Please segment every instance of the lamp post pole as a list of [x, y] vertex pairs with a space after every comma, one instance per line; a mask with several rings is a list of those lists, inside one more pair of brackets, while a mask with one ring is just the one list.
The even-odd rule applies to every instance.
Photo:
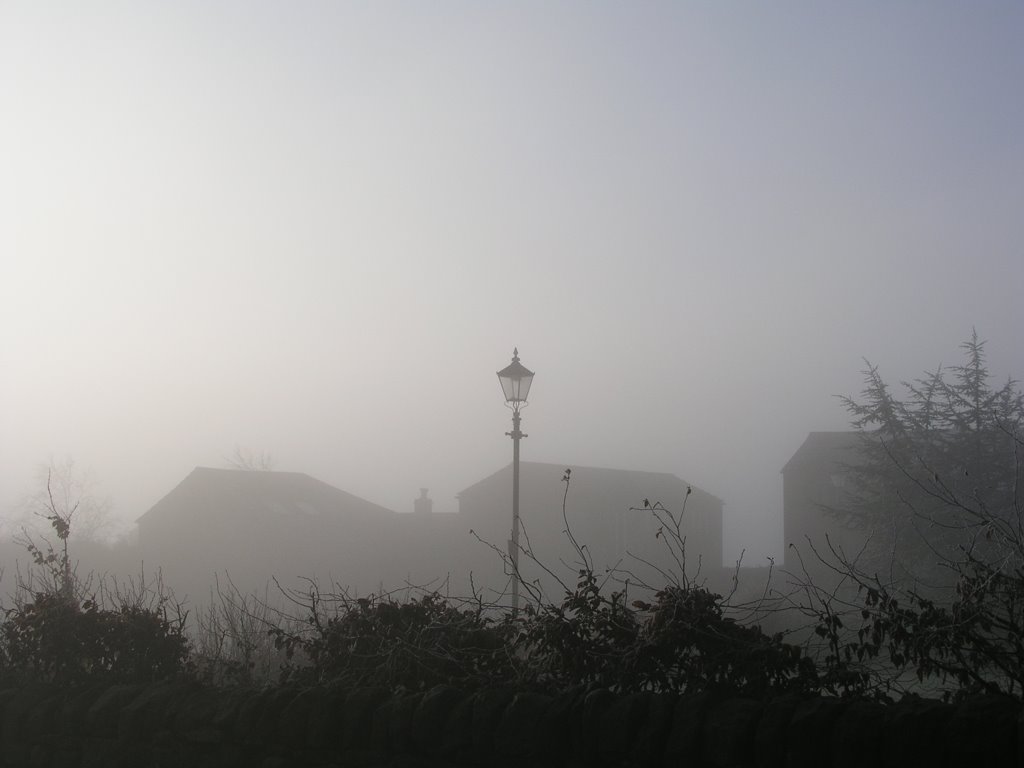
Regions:
[[511, 537], [508, 543], [508, 552], [512, 566], [512, 618], [518, 615], [520, 584], [519, 559], [519, 536], [520, 530], [519, 503], [520, 469], [520, 440], [527, 436], [520, 429], [521, 422], [520, 409], [527, 404], [527, 399], [534, 374], [519, 362], [518, 349], [514, 349], [512, 363], [497, 373], [506, 400], [506, 404], [513, 411], [513, 430], [505, 433], [513, 439], [513, 516]]
[[518, 615], [520, 581], [519, 562], [519, 537], [520, 529], [519, 506], [520, 476], [520, 439], [527, 436], [520, 430], [520, 412], [517, 404], [513, 409], [513, 431], [507, 434], [513, 439], [513, 510], [512, 533], [510, 552], [513, 570], [512, 599], [512, 615], [514, 619]]

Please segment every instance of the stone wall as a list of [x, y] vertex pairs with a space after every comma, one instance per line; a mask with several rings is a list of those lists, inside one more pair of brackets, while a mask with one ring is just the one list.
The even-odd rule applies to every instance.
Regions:
[[0, 765], [48, 768], [106, 768], [255, 766], [259, 768], [398, 767], [529, 766], [674, 766], [788, 768], [947, 766], [1020, 766], [1021, 705], [1008, 699], [980, 698], [955, 706], [913, 698], [889, 706], [863, 701], [784, 697], [766, 703], [747, 699], [573, 691], [555, 696], [501, 689], [469, 694], [447, 687], [396, 695], [380, 689], [283, 688], [252, 691], [207, 689], [190, 683], [152, 686], [99, 686], [67, 690], [33, 686], [0, 691]]

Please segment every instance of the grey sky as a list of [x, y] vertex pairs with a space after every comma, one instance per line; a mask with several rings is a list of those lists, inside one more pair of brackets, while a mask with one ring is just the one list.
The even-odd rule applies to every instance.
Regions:
[[726, 559], [747, 546], [752, 562], [782, 550], [780, 468], [810, 430], [843, 429], [847, 418], [832, 395], [857, 392], [864, 355], [894, 382], [959, 359], [957, 346], [976, 326], [998, 375], [1024, 375], [1024, 7], [1017, 3], [663, 4], [30, 3], [0, 3], [0, 509], [11, 510], [29, 489], [37, 463], [68, 454], [93, 471], [119, 514], [134, 519], [197, 465], [222, 466], [236, 445], [273, 453], [281, 469], [301, 471], [403, 512], [427, 485], [439, 510], [454, 509], [454, 493], [511, 460], [508, 419], [494, 372], [508, 363], [514, 344], [537, 377], [524, 419], [524, 459], [674, 472], [726, 500]]

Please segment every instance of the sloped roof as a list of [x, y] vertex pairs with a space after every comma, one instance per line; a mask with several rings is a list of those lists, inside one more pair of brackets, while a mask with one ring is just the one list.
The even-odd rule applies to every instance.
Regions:
[[782, 473], [801, 465], [826, 463], [831, 465], [856, 461], [858, 451], [864, 444], [864, 433], [857, 431], [826, 431], [824, 432], [810, 432], [799, 448], [783, 467]]
[[250, 513], [257, 511], [270, 516], [320, 518], [362, 518], [384, 515], [395, 515], [392, 511], [302, 473], [254, 471], [197, 467], [180, 483], [139, 518], [139, 522], [157, 517], [179, 516], [188, 511], [215, 510], [226, 513]]
[[[580, 466], [537, 462], [520, 462], [520, 471], [523, 482], [560, 480], [567, 469], [571, 469], [570, 483], [590, 495], [613, 496], [617, 498], [627, 497], [635, 500], [638, 505], [648, 498], [652, 504], [659, 501], [668, 504], [675, 504], [685, 497], [686, 488], [691, 487], [694, 495], [719, 506], [723, 503], [721, 499], [683, 480], [674, 474], [668, 473]], [[506, 490], [505, 480], [512, 470], [512, 463], [456, 494], [458, 498], [479, 493], [491, 493], [500, 486], [501, 493]]]

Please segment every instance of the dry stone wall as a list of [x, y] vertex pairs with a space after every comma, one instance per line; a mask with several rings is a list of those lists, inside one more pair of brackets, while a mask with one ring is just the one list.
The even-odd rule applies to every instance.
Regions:
[[695, 766], [702, 768], [825, 768], [941, 766], [1021, 766], [1021, 705], [1006, 698], [977, 698], [956, 706], [911, 698], [894, 705], [823, 698], [782, 697], [766, 702], [747, 699], [573, 690], [554, 696], [508, 689], [465, 692], [442, 686], [425, 692], [394, 694], [379, 688], [276, 688], [256, 691], [213, 689], [193, 684], [176, 683], [144, 687], [123, 685], [60, 689], [42, 686], [0, 689], [0, 765], [46, 768], [203, 768], [240, 766], [261, 768], [396, 767], [458, 768], [479, 766]]

